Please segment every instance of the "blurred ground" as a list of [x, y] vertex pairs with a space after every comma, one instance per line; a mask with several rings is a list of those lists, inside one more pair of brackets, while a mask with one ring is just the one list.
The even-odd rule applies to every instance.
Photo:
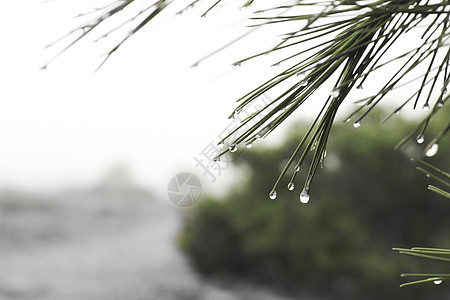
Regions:
[[238, 282], [207, 280], [196, 275], [175, 245], [175, 238], [181, 224], [181, 212], [173, 206], [141, 192], [110, 192], [98, 190], [88, 191], [74, 191], [45, 196], [25, 195], [9, 192], [0, 192], [0, 299], [44, 299], [48, 300], [95, 299], [218, 299], [286, 299], [262, 288]]

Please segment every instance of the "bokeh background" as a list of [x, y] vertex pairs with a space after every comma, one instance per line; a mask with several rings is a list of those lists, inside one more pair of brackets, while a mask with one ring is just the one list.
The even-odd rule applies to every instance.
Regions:
[[[448, 200], [427, 191], [426, 186], [433, 182], [415, 169], [409, 157], [421, 157], [425, 146], [410, 142], [396, 152], [392, 147], [415, 126], [413, 122], [425, 114], [421, 111], [405, 111], [380, 127], [381, 122], [402, 99], [402, 91], [397, 92], [357, 130], [347, 123], [337, 124], [330, 139], [327, 160], [312, 186], [310, 204], [304, 205], [298, 201], [302, 183], [299, 177], [294, 191], [280, 189], [276, 201], [269, 201], [268, 193], [286, 161], [331, 87], [326, 87], [273, 136], [249, 149], [241, 149], [228, 159], [214, 182], [194, 160], [233, 123], [227, 117], [234, 108], [235, 100], [284, 66], [270, 67], [277, 59], [271, 55], [233, 69], [231, 63], [275, 44], [276, 34], [285, 30], [282, 26], [256, 32], [247, 39], [191, 68], [192, 64], [243, 33], [251, 9], [239, 10], [237, 5], [224, 5], [204, 18], [199, 17], [206, 5], [177, 17], [175, 13], [187, 3], [179, 3], [131, 39], [98, 71], [94, 72], [103, 55], [113, 43], [110, 39], [94, 43], [93, 38], [82, 41], [50, 63], [45, 71], [40, 69], [71, 41], [64, 39], [50, 47], [45, 46], [63, 36], [83, 20], [75, 16], [102, 4], [89, 1], [37, 1], [6, 2], [0, 13], [2, 43], [0, 61], [0, 299], [408, 299], [449, 299], [448, 285], [399, 288], [401, 272], [440, 272], [442, 266], [396, 254], [390, 248], [419, 246], [450, 247], [449, 233]], [[182, 209], [169, 202], [166, 191], [169, 180], [179, 172], [192, 172], [202, 181], [203, 195], [199, 202], [190, 208]], [[427, 161], [443, 168], [450, 166], [449, 139], [443, 139], [437, 155]], [[382, 82], [383, 74], [374, 73], [373, 84], [365, 86], [363, 93], [375, 92]], [[360, 94], [354, 93], [337, 118], [342, 121]], [[430, 136], [439, 129], [436, 124], [449, 118], [444, 111], [429, 127]]]

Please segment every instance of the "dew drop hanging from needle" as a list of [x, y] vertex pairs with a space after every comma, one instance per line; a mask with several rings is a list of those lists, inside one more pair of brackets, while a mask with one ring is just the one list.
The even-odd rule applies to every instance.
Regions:
[[304, 189], [303, 190], [300, 195], [300, 202], [305, 204], [309, 202], [310, 197], [307, 189], [306, 188]]
[[361, 122], [362, 121], [358, 120], [354, 122], [353, 125], [354, 128], [359, 128], [361, 126]]
[[237, 68], [238, 70], [241, 66], [241, 63], [240, 62], [236, 62], [232, 64], [232, 68], [236, 70]]
[[339, 96], [340, 90], [339, 88], [335, 88], [331, 90], [330, 94], [331, 96], [336, 98], [337, 97]]
[[430, 110], [430, 107], [428, 103], [425, 103], [422, 108], [425, 112], [426, 112]]
[[308, 80], [304, 79], [300, 81], [299, 85], [302, 86], [307, 86], [308, 84]]
[[288, 185], [288, 190], [290, 191], [294, 190], [294, 186], [295, 187], [293, 182], [290, 182]]
[[277, 196], [277, 195], [276, 191], [272, 191], [269, 195], [269, 197], [271, 200], [275, 200]]
[[437, 154], [439, 146], [436, 142], [435, 144], [433, 144], [427, 151], [426, 149], [425, 156], [427, 157], [431, 157]]
[[418, 144], [422, 144], [423, 143], [425, 139], [424, 140], [424, 136], [425, 135], [421, 134], [417, 136], [416, 141]]
[[229, 151], [232, 152], [236, 152], [237, 150], [237, 145], [236, 143], [232, 143], [229, 147]]

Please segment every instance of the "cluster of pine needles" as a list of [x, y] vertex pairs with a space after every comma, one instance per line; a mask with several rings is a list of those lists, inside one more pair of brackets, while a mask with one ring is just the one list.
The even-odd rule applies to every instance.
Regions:
[[[396, 149], [412, 139], [423, 144], [428, 125], [435, 114], [444, 113], [450, 94], [446, 92], [450, 79], [450, 21], [450, 1], [412, 0], [376, 0], [357, 1], [291, 0], [278, 5], [255, 11], [251, 26], [256, 28], [289, 22], [294, 30], [283, 35], [275, 46], [232, 64], [237, 66], [266, 54], [285, 51], [290, 53], [273, 65], [287, 65], [283, 71], [252, 90], [238, 100], [238, 105], [229, 117], [237, 115], [259, 97], [283, 84], [288, 86], [265, 106], [244, 119], [239, 126], [218, 144], [228, 144], [216, 159], [228, 152], [235, 152], [237, 148], [245, 145], [249, 146], [259, 139], [266, 137], [314, 95], [327, 82], [334, 79], [333, 86], [321, 109], [291, 155], [269, 194], [271, 199], [276, 199], [276, 190], [282, 178], [289, 172], [291, 176], [287, 189], [294, 190], [294, 180], [308, 156], [310, 162], [300, 197], [301, 202], [308, 203], [311, 184], [318, 169], [325, 161], [328, 139], [339, 108], [352, 90], [361, 89], [375, 71], [385, 68], [385, 82], [378, 92], [357, 101], [360, 105], [344, 120], [357, 128], [364, 122], [364, 118], [393, 90], [408, 86], [403, 101], [387, 118], [391, 118], [407, 107], [426, 111], [427, 115], [410, 134], [400, 141]], [[133, 6], [141, 7], [132, 17], [98, 35], [98, 39], [107, 37], [121, 28], [129, 26], [128, 32], [106, 55], [100, 66], [131, 37], [177, 0], [160, 0], [155, 2], [143, 0], [114, 0], [109, 4], [94, 10], [86, 23], [67, 34], [74, 37], [61, 53], [100, 28], [103, 23], [119, 15], [126, 9]], [[449, 261], [450, 250], [429, 248], [414, 248], [410, 249], [394, 249], [404, 254]], [[449, 120], [437, 135], [427, 139], [424, 156], [431, 156], [436, 154], [440, 140], [448, 133], [450, 126]], [[449, 174], [418, 160], [419, 169], [449, 186]], [[450, 274], [404, 274], [404, 276], [426, 277], [403, 285], [433, 281], [437, 284], [450, 278]], [[206, 11], [200, 12], [203, 17], [227, 0], [195, 0], [177, 12], [181, 14], [198, 4], [211, 2]], [[414, 46], [405, 46], [402, 37], [413, 32], [418, 36]], [[431, 186], [431, 190], [450, 198], [450, 194], [439, 188]], [[259, 1], [250, 0], [242, 2], [242, 7], [248, 7]], [[391, 49], [396, 49], [398, 53], [392, 56]], [[304, 11], [315, 11], [305, 15]], [[241, 128], [248, 128], [237, 134]]]

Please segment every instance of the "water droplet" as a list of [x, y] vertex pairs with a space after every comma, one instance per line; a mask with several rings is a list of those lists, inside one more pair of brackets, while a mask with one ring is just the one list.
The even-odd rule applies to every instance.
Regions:
[[266, 127], [259, 131], [255, 136], [256, 140], [257, 139], [263, 138], [262, 137], [269, 129], [269, 128], [267, 125]]
[[348, 122], [352, 119], [349, 117], [345, 120], [344, 121], [344, 122]]
[[436, 285], [438, 285], [442, 283], [442, 280], [435, 280], [433, 283]]
[[358, 120], [354, 122], [353, 125], [354, 128], [359, 128], [361, 126], [361, 122], [362, 121]]
[[444, 102], [442, 97], [441, 96], [437, 102], [437, 106], [438, 108], [442, 108], [444, 106]]
[[249, 143], [244, 146], [247, 148], [252, 148], [253, 146], [253, 144], [251, 143]]
[[222, 148], [224, 146], [224, 142], [222, 141], [220, 142], [216, 145], [220, 148]]
[[219, 162], [220, 161], [220, 157], [218, 156], [219, 157], [215, 157], [213, 160], [213, 162]]
[[308, 84], [308, 80], [303, 79], [305, 80], [301, 80], [299, 84], [301, 85], [299, 86], [307, 86]]
[[298, 166], [296, 166], [295, 171], [295, 172], [299, 172], [301, 168], [300, 169], [300, 165]]
[[330, 95], [333, 97], [338, 97], [340, 92], [340, 89], [338, 88], [333, 88], [335, 89], [331, 90]]
[[416, 141], [418, 144], [422, 144], [423, 143], [425, 139], [424, 140], [424, 136], [425, 135], [421, 134], [417, 136]]
[[362, 84], [359, 84], [356, 88], [357, 90], [362, 91], [363, 89], [363, 88]]
[[430, 107], [428, 103], [425, 103], [422, 108], [424, 111], [429, 111], [430, 109]]
[[301, 80], [305, 79], [306, 75], [306, 73], [302, 71], [297, 73], [296, 72], [297, 77]]
[[241, 62], [236, 62], [232, 64], [233, 69], [237, 69], [241, 67]]
[[232, 143], [229, 147], [229, 151], [231, 152], [235, 152], [237, 151], [237, 147], [238, 148], [236, 143]]
[[308, 203], [310, 198], [309, 194], [307, 189], [306, 188], [304, 189], [303, 190], [300, 195], [300, 202], [303, 203]]
[[293, 189], [294, 191], [294, 183], [292, 182], [291, 181], [288, 185], [288, 190], [292, 191]]
[[269, 195], [269, 197], [271, 200], [275, 200], [277, 196], [277, 195], [276, 191], [272, 191]]
[[436, 142], [435, 144], [434, 144], [425, 152], [425, 156], [430, 157], [431, 157], [437, 154], [439, 146]]
[[442, 91], [443, 94], [446, 94], [447, 92], [447, 88], [444, 88]]
[[399, 115], [401, 111], [401, 108], [400, 108], [394, 111], [396, 112], [393, 112], [397, 115]]

